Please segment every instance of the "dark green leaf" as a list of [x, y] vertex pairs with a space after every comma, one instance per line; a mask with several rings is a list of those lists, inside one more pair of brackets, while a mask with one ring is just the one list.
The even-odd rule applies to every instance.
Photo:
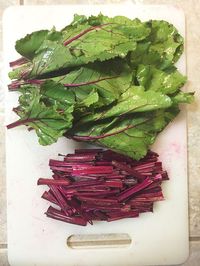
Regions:
[[136, 76], [139, 84], [145, 87], [146, 90], [151, 90], [159, 92], [161, 92], [164, 94], [172, 94], [182, 87], [185, 83], [186, 81], [186, 77], [184, 76], [178, 71], [175, 68], [163, 71], [156, 68], [150, 65], [139, 65], [138, 67]]
[[78, 127], [75, 127], [68, 133], [76, 139], [80, 140], [84, 140], [114, 150], [118, 152], [129, 156], [136, 159], [139, 159], [145, 156], [150, 145], [153, 144], [157, 135], [177, 114], [177, 109], [167, 109], [165, 110], [160, 110], [152, 112], [138, 114], [134, 114], [121, 118], [113, 118], [102, 120], [98, 123], [98, 127], [95, 121], [94, 122], [83, 124]]
[[47, 40], [57, 41], [60, 39], [61, 35], [61, 33], [56, 31], [54, 28], [51, 31], [45, 30], [36, 31], [32, 33], [27, 35], [23, 38], [17, 41], [15, 47], [18, 53], [19, 53], [23, 56], [31, 60], [33, 59], [36, 53], [36, 52], [40, 47], [44, 41], [44, 40], [49, 39]]
[[69, 106], [61, 113], [58, 112], [56, 105], [52, 106], [46, 106], [41, 99], [41, 95], [39, 89], [35, 87], [30, 88], [26, 87], [21, 90], [23, 93], [19, 100], [20, 104], [20, 107], [17, 113], [20, 117], [19, 124], [24, 124], [34, 128], [39, 138], [39, 143], [42, 145], [48, 145], [53, 143], [57, 141], [59, 137], [60, 137], [72, 126], [73, 118], [72, 111], [73, 113], [73, 106]]
[[187, 103], [189, 104], [193, 102], [194, 100], [194, 93], [192, 92], [188, 92], [190, 93], [180, 91], [173, 97], [172, 98], [173, 102], [176, 104], [183, 103]]

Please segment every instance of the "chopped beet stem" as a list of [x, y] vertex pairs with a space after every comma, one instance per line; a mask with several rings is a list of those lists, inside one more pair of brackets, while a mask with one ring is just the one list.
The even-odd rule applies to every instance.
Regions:
[[153, 212], [153, 206], [155, 202], [164, 200], [161, 185], [163, 181], [168, 179], [167, 173], [162, 167], [162, 163], [158, 161], [158, 154], [149, 151], [145, 157], [138, 161], [110, 150], [96, 149], [77, 149], [74, 154], [63, 155], [63, 160], [49, 159], [49, 166], [52, 171], [52, 179], [46, 178], [38, 178], [38, 185], [48, 185], [50, 190], [43, 193], [42, 198], [58, 206], [60, 210], [50, 206], [46, 213], [48, 217], [65, 222], [84, 226], [88, 223], [93, 224], [93, 221], [105, 221], [109, 222], [127, 218], [133, 218], [138, 217], [140, 213], [149, 212]]
[[59, 205], [58, 201], [56, 199], [53, 195], [46, 191], [45, 191], [41, 197], [46, 200], [57, 205]]
[[134, 177], [138, 179], [139, 181], [144, 179], [144, 177], [137, 171], [136, 171], [133, 169], [122, 163], [120, 163], [116, 161], [112, 161], [112, 163], [113, 165], [121, 170], [123, 170]]
[[66, 215], [69, 215], [69, 212], [68, 211], [70, 208], [66, 201], [63, 197], [62, 195], [56, 186], [52, 185], [49, 185], [50, 188], [52, 192], [57, 200], [59, 204], [59, 205], [63, 211]]
[[81, 175], [98, 174], [112, 174], [113, 172], [113, 167], [111, 166], [90, 166], [86, 169], [73, 169], [72, 174], [75, 175]]
[[147, 187], [154, 182], [152, 181], [154, 180], [152, 180], [147, 177], [143, 182], [132, 187], [124, 191], [118, 195], [118, 201], [120, 202], [124, 201], [131, 196]]
[[37, 184], [40, 185], [47, 185], [62, 186], [66, 186], [70, 184], [71, 182], [69, 180], [65, 179], [53, 179], [39, 178]]
[[47, 217], [48, 217], [65, 222], [74, 224], [79, 225], [85, 226], [87, 225], [87, 221], [84, 219], [80, 217], [76, 216], [68, 216], [64, 213], [63, 212], [56, 209], [51, 206], [50, 206], [46, 212]]

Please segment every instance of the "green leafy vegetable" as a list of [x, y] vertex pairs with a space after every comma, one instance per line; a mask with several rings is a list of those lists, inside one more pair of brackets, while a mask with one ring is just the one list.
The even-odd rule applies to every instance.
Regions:
[[[58, 70], [67, 69], [96, 61], [103, 61], [117, 57], [125, 58], [129, 51], [134, 51], [137, 45], [137, 41], [143, 39], [150, 34], [150, 30], [148, 26], [138, 20], [132, 20], [121, 17], [117, 17], [110, 19], [102, 15], [100, 15], [98, 20], [100, 21], [93, 26], [93, 20], [89, 19], [79, 24], [72, 22], [72, 26], [67, 28], [59, 33], [50, 31], [43, 31], [35, 32], [18, 41], [16, 45], [17, 50], [21, 55], [26, 57], [32, 61], [32, 64], [26, 72], [26, 77], [30, 78], [45, 75]], [[17, 78], [20, 78], [23, 73], [24, 72], [16, 73], [14, 69]], [[34, 44], [30, 49], [30, 42]]]
[[145, 87], [146, 91], [147, 90], [159, 91], [165, 94], [172, 94], [175, 92], [184, 85], [186, 81], [186, 77], [184, 76], [175, 69], [177, 68], [168, 69], [164, 71], [156, 68], [150, 65], [139, 65], [138, 67], [136, 76], [139, 84]]
[[57, 105], [47, 106], [41, 101], [41, 97], [42, 97], [38, 88], [29, 87], [24, 89], [24, 94], [19, 98], [20, 106], [16, 109], [17, 114], [21, 117], [21, 119], [9, 125], [8, 128], [11, 128], [20, 125], [24, 124], [28, 124], [31, 128], [35, 130], [39, 138], [39, 143], [42, 145], [48, 145], [56, 142], [58, 138], [62, 136], [72, 125], [73, 118], [72, 114], [73, 110], [73, 105], [69, 106], [62, 114], [59, 113], [59, 109], [56, 109]]
[[130, 59], [130, 63], [137, 66], [138, 64], [151, 65], [155, 65], [161, 69], [165, 69], [177, 62], [181, 55], [183, 51], [183, 39], [181, 35], [180, 35], [175, 27], [167, 22], [165, 21], [153, 20], [146, 23], [151, 29], [151, 34], [143, 41], [138, 43], [137, 49], [131, 53]]
[[143, 157], [146, 153], [148, 149], [149, 145], [153, 144], [158, 133], [163, 130], [166, 125], [176, 116], [179, 111], [174, 109], [167, 109], [165, 110], [160, 110], [149, 113], [150, 112], [146, 112], [138, 114], [128, 115], [124, 117], [119, 117], [102, 120], [98, 121], [98, 127], [96, 127], [96, 121], [87, 123], [80, 123], [74, 126], [70, 132], [69, 130], [69, 136], [71, 135], [75, 140], [84, 141], [90, 141], [92, 142], [127, 155], [133, 158], [138, 159]]
[[58, 33], [54, 28], [50, 31], [46, 30], [37, 31], [32, 33], [33, 34], [28, 34], [25, 38], [18, 40], [15, 47], [17, 52], [28, 59], [32, 60], [36, 54], [37, 52], [37, 51], [45, 40], [50, 40], [55, 41], [60, 39], [62, 35], [59, 31]]
[[194, 97], [192, 92], [186, 93], [180, 90], [186, 82], [186, 77], [179, 72], [174, 65], [181, 56], [183, 49], [183, 39], [174, 26], [165, 21], [152, 20], [147, 22], [142, 22], [138, 19], [132, 20], [126, 17], [118, 16], [110, 18], [100, 14], [96, 16], [87, 17], [82, 15], [75, 15], [73, 22], [60, 31], [54, 29], [37, 31], [29, 34], [16, 42], [16, 50], [21, 54], [22, 58], [10, 63], [13, 70], [8, 74], [13, 81], [9, 86], [9, 90], [18, 90], [21, 94], [19, 98], [19, 106], [13, 109], [21, 119], [7, 126], [11, 128], [23, 124], [36, 131], [41, 145], [48, 145], [53, 143], [63, 136], [79, 141], [84, 141], [105, 147], [129, 156], [137, 160], [145, 156], [149, 148], [154, 142], [157, 136], [176, 116], [179, 112], [179, 103], [191, 103]]

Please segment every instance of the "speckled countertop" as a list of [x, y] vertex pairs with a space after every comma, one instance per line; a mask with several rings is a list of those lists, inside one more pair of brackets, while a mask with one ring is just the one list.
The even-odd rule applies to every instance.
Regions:
[[[192, 105], [188, 107], [188, 151], [189, 173], [189, 210], [190, 232], [190, 256], [187, 262], [182, 265], [187, 266], [200, 266], [200, 147], [200, 136], [199, 132], [200, 126], [200, 64], [200, 30], [199, 26], [200, 16], [200, 0], [135, 0], [131, 1], [137, 4], [171, 4], [181, 7], [184, 11], [186, 16], [187, 36], [187, 72], [189, 81], [188, 84], [188, 90], [192, 91], [196, 91], [196, 101]], [[8, 266], [7, 257], [6, 225], [6, 191], [5, 187], [6, 183], [5, 176], [5, 164], [4, 131], [4, 127], [3, 123], [4, 117], [3, 109], [2, 105], [3, 101], [2, 93], [0, 92], [0, 266]], [[2, 56], [1, 25], [2, 14], [5, 8], [12, 5], [62, 4], [87, 3], [91, 4], [98, 3], [125, 3], [127, 0], [73, 0], [59, 0], [55, 1], [51, 0], [0, 0], [0, 60]], [[1, 59], [0, 61], [0, 70], [2, 66]], [[0, 81], [0, 89], [1, 91], [1, 79]]]

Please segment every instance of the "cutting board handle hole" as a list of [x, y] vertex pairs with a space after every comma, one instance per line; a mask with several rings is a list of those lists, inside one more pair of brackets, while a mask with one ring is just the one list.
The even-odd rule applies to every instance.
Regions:
[[131, 237], [128, 234], [124, 233], [122, 234], [114, 233], [112, 234], [80, 234], [72, 235], [68, 237], [66, 243], [68, 247], [74, 249], [78, 249], [103, 248], [117, 248], [128, 247], [131, 245], [132, 241]]

